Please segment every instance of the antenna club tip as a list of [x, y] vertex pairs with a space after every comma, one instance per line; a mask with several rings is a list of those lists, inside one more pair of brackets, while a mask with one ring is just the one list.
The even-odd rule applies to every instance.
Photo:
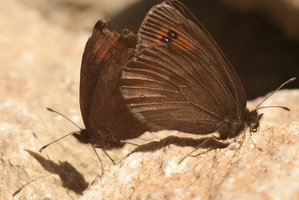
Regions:
[[48, 107], [46, 109], [49, 111], [53, 112], [54, 110]]
[[40, 148], [39, 152], [42, 153], [42, 151], [46, 148], [47, 148], [48, 145], [45, 146], [41, 147], [43, 148]]
[[283, 108], [287, 111], [292, 111], [287, 107], [285, 107]]
[[291, 82], [296, 80], [296, 77], [292, 77], [294, 78], [290, 78], [288, 82]]

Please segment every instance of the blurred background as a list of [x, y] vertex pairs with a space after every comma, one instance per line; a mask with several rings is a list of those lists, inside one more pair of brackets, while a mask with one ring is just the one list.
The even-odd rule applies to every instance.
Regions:
[[[292, 77], [299, 76], [299, 2], [295, 1], [269, 0], [265, 1], [253, 0], [246, 0], [242, 1], [232, 0], [181, 0], [192, 12], [206, 28], [216, 41], [239, 75], [244, 85], [249, 100], [265, 94], [275, 89], [283, 82]], [[118, 32], [125, 28], [132, 30], [136, 33], [144, 17], [149, 9], [154, 5], [163, 1], [160, 0], [90, 0], [86, 1], [72, 0], [22, 0], [20, 2], [37, 10], [45, 19], [51, 23], [58, 24], [66, 29], [73, 31], [79, 31], [86, 30], [91, 32], [94, 24], [100, 19], [111, 19], [109, 28]], [[295, 81], [284, 88], [299, 88], [299, 81]]]

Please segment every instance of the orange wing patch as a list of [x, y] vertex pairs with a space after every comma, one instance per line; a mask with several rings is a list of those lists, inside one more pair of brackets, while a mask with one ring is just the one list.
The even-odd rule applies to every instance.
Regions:
[[181, 49], [183, 49], [187, 51], [194, 51], [196, 48], [196, 46], [182, 34], [178, 31], [174, 29], [160, 28], [157, 32], [156, 42], [159, 43], [163, 42], [166, 43], [170, 43], [176, 46]]

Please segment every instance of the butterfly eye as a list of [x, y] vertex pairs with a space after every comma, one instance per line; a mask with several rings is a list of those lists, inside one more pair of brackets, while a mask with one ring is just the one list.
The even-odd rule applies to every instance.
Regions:
[[166, 43], [170, 43], [174, 40], [172, 39], [177, 39], [178, 37], [178, 33], [173, 30], [169, 30], [165, 36], [162, 36], [161, 41]]

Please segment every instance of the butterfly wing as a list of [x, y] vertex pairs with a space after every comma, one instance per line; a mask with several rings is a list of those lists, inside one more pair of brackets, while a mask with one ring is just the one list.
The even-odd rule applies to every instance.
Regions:
[[[102, 34], [102, 29], [106, 26], [106, 22], [99, 21], [95, 26], [92, 35], [88, 40], [85, 47], [82, 59], [80, 75], [80, 104], [81, 114], [86, 128], [90, 128], [89, 125], [89, 119], [91, 108], [91, 103], [94, 97], [95, 93], [95, 88], [97, 84], [98, 78], [100, 77], [104, 63], [107, 62], [108, 58], [109, 58], [107, 49], [109, 49], [115, 42], [110, 36], [105, 38], [105, 34]], [[109, 40], [111, 44], [109, 47], [108, 45], [106, 50], [103, 48], [101, 48], [105, 43], [109, 44], [110, 43], [105, 41]]]
[[127, 110], [121, 99], [121, 95], [117, 87], [120, 74], [121, 71], [127, 61], [132, 58], [134, 52], [134, 48], [136, 44], [136, 36], [131, 32], [125, 31], [120, 35], [114, 32], [111, 32], [104, 28], [107, 24], [100, 20], [95, 26], [92, 36], [89, 39], [86, 45], [83, 56], [81, 69], [80, 90], [80, 103], [83, 120], [87, 130], [91, 137], [91, 141], [99, 147], [108, 149], [122, 140], [138, 137], [146, 130], [145, 126], [137, 121]]
[[202, 134], [214, 132], [219, 129], [222, 124], [229, 120], [237, 118], [237, 123], [243, 123], [241, 119], [246, 106], [246, 99], [243, 87], [237, 75], [214, 41], [205, 29], [187, 9], [182, 4], [177, 1], [166, 1], [151, 9], [143, 22], [138, 34], [139, 39], [134, 58], [127, 64], [122, 74], [122, 82], [121, 89], [123, 97], [133, 113], [138, 118], [143, 121], [158, 129], [174, 129], [186, 132]]

